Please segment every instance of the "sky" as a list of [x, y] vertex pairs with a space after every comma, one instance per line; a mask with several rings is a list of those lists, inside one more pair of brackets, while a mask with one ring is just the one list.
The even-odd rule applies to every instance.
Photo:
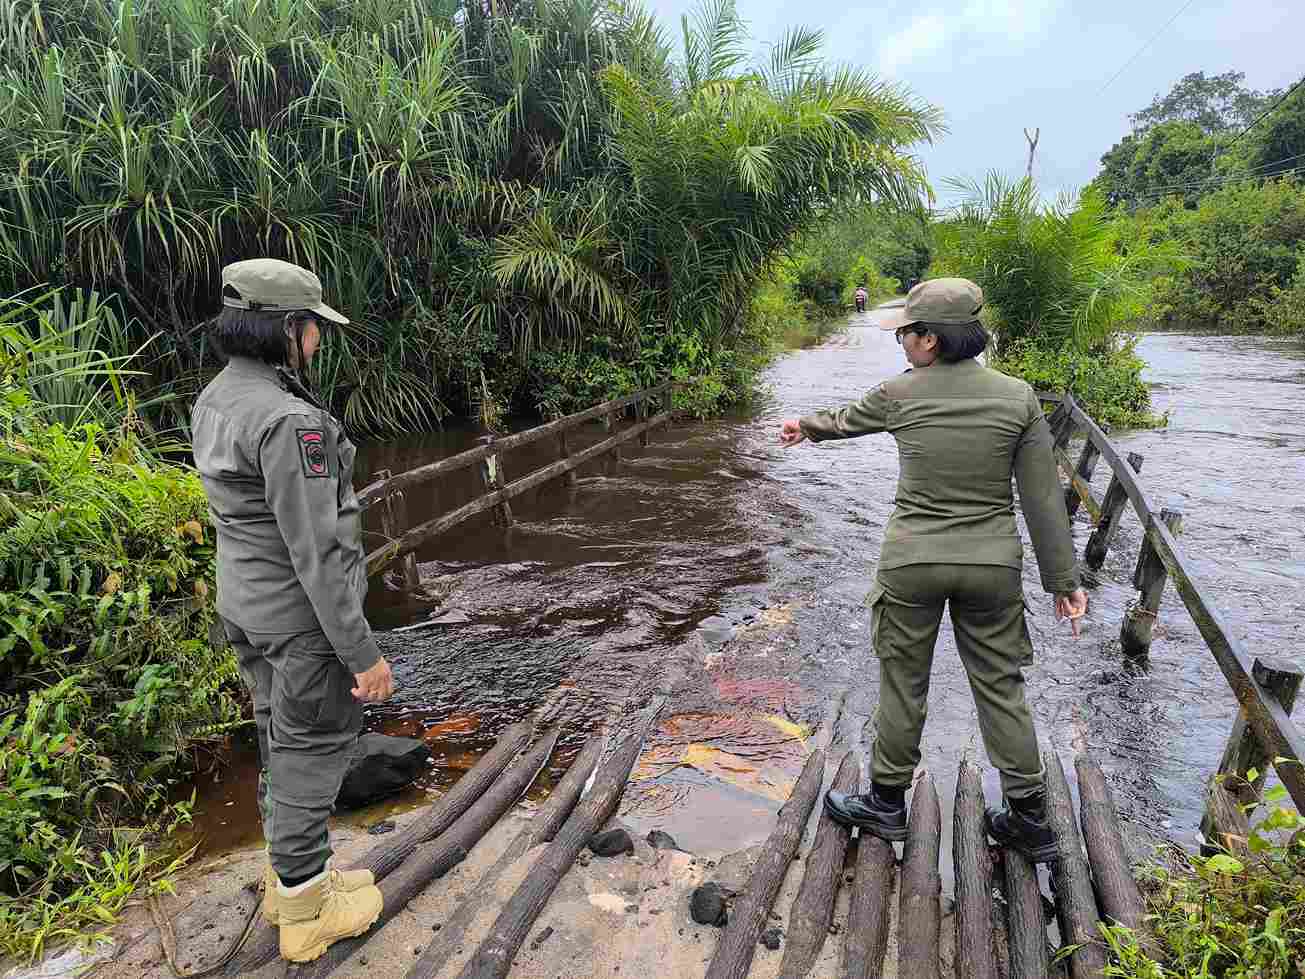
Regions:
[[[759, 57], [790, 27], [799, 24], [824, 31], [826, 60], [858, 66], [902, 85], [944, 111], [948, 130], [932, 144], [918, 147], [941, 205], [957, 198], [957, 192], [945, 186], [947, 178], [982, 178], [991, 168], [1022, 175], [1029, 152], [1023, 129], [1041, 128], [1033, 174], [1045, 199], [1078, 189], [1098, 173], [1100, 156], [1129, 131], [1128, 117], [1189, 72], [1245, 71], [1247, 85], [1262, 90], [1287, 87], [1305, 74], [1305, 0], [920, 0], [856, 3], [841, 0], [808, 0], [800, 5], [773, 0], [736, 0], [739, 13], [748, 24]], [[681, 15], [696, 8], [696, 0], [645, 0], [677, 37]]]

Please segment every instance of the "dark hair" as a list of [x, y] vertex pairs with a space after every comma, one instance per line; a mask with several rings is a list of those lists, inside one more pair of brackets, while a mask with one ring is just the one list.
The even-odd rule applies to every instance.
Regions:
[[[287, 365], [289, 344], [286, 329], [287, 322], [314, 316], [309, 310], [294, 311], [288, 314], [284, 311], [248, 310], [224, 306], [220, 313], [209, 323], [209, 333], [222, 356], [229, 359], [234, 356], [253, 358], [273, 365]], [[222, 294], [239, 299], [239, 294], [228, 285]]]
[[922, 323], [918, 324], [938, 339], [938, 357], [945, 362], [955, 362], [976, 357], [985, 350], [990, 338], [988, 333], [978, 320], [967, 324], [958, 325], [954, 324]]

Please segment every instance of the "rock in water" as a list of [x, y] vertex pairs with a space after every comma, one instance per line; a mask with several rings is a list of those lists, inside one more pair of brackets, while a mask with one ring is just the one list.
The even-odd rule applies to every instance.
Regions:
[[690, 910], [692, 919], [697, 923], [722, 927], [728, 922], [726, 907], [726, 893], [720, 885], [714, 882], [707, 882], [696, 888], [691, 897]]
[[662, 850], [681, 850], [677, 843], [671, 835], [659, 829], [651, 830], [646, 838], [649, 845], [655, 849]]
[[336, 802], [337, 809], [359, 808], [390, 795], [405, 787], [425, 768], [430, 757], [430, 750], [422, 741], [366, 732], [358, 740], [354, 756], [342, 783]]
[[589, 840], [588, 848], [596, 855], [602, 857], [611, 857], [627, 853], [634, 854], [634, 843], [629, 833], [624, 829], [617, 828], [596, 834]]
[[781, 945], [782, 931], [777, 927], [771, 927], [761, 934], [760, 941], [766, 948], [773, 951], [779, 949]]

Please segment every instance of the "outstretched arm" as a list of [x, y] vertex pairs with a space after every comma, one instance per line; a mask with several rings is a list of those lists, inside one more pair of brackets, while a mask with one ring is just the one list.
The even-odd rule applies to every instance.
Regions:
[[870, 391], [859, 401], [834, 411], [822, 411], [804, 417], [799, 420], [785, 420], [781, 432], [781, 442], [785, 445], [794, 445], [808, 438], [814, 441], [851, 438], [867, 434], [882, 432], [886, 430], [892, 403], [881, 384]]

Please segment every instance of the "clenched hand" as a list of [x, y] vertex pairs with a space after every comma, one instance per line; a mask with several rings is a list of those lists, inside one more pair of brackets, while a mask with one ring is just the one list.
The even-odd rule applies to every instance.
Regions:
[[1066, 618], [1070, 620], [1072, 631], [1076, 639], [1080, 634], [1080, 628], [1078, 620], [1087, 612], [1088, 599], [1087, 592], [1080, 588], [1068, 593], [1057, 595], [1055, 602], [1056, 619]]
[[357, 686], [350, 691], [356, 699], [365, 702], [378, 703], [387, 700], [395, 690], [390, 666], [382, 656], [375, 665], [363, 673], [355, 674]]
[[790, 447], [798, 444], [806, 439], [806, 435], [802, 432], [799, 421], [795, 419], [787, 419], [782, 422], [780, 442], [786, 447]]

